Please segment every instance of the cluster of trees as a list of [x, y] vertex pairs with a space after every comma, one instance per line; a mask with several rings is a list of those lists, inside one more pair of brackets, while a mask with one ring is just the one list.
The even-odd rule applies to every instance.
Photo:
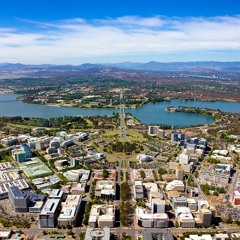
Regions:
[[216, 197], [217, 196], [221, 193], [224, 193], [225, 191], [226, 190], [222, 187], [216, 187], [212, 185], [204, 184], [200, 186], [202, 187], [201, 188], [205, 195], [210, 195], [210, 191], [213, 191], [213, 193]]
[[86, 122], [85, 118], [78, 116], [64, 116], [66, 117], [52, 118], [48, 119], [42, 118], [31, 118], [27, 117], [20, 119], [19, 117], [19, 121], [14, 120], [16, 121], [14, 122], [21, 122], [21, 124], [29, 125], [33, 126], [52, 127], [59, 127], [68, 129], [69, 127], [80, 128], [83, 126], [87, 125], [87, 120]]
[[120, 197], [122, 201], [128, 201], [130, 198], [130, 190], [127, 182], [123, 182], [122, 184], [121, 182], [121, 186]]
[[193, 187], [194, 185], [195, 187], [193, 176], [191, 175], [189, 175], [187, 181], [187, 183], [188, 185]]
[[92, 182], [91, 189], [91, 191], [90, 195], [91, 199], [95, 198], [95, 190], [97, 181], [95, 178]]
[[144, 171], [142, 170], [140, 170], [140, 175], [143, 180], [146, 178], [146, 175]]
[[208, 158], [207, 161], [212, 164], [217, 164], [221, 162], [222, 161], [212, 158]]
[[80, 240], [84, 240], [85, 238], [85, 232], [80, 232], [79, 234], [79, 238]]
[[159, 179], [161, 181], [163, 181], [163, 179], [162, 175], [167, 173], [167, 172], [164, 168], [160, 168], [158, 169]]
[[1, 151], [0, 154], [0, 161], [10, 161], [10, 157], [11, 159], [10, 154], [11, 156], [10, 152], [11, 151]]
[[4, 117], [0, 117], [0, 123], [9, 123], [7, 122], [11, 123], [22, 122], [24, 118], [23, 118], [20, 116], [11, 117], [7, 117], [3, 116]]
[[29, 228], [30, 226], [30, 222], [29, 224], [28, 220], [24, 219], [18, 220], [14, 220], [12, 221], [4, 218], [0, 218], [0, 223], [1, 223], [3, 227], [10, 227], [14, 226], [18, 228]]
[[137, 207], [138, 206], [139, 207], [146, 208], [146, 205], [144, 201], [137, 201], [135, 206]]
[[124, 232], [123, 234], [122, 232], [121, 240], [132, 240], [132, 237]]
[[119, 152], [132, 153], [134, 151], [138, 150], [140, 153], [139, 149], [142, 150], [143, 150], [143, 147], [142, 146], [135, 143], [123, 142], [118, 141], [114, 143], [109, 143], [108, 147], [112, 150], [111, 151], [115, 152]]
[[129, 202], [130, 196], [130, 190], [127, 182], [123, 182], [121, 185], [120, 198], [121, 198], [120, 213], [120, 221], [123, 226], [128, 226], [130, 221], [129, 213], [130, 211], [131, 206]]
[[103, 169], [103, 177], [104, 179], [108, 178], [109, 174], [109, 172], [105, 169]]
[[127, 201], [123, 202], [122, 202], [120, 206], [120, 221], [123, 226], [128, 226], [130, 222], [129, 211], [131, 207], [130, 203]]
[[92, 205], [92, 203], [93, 202], [89, 201], [86, 206], [85, 208], [85, 212], [83, 220], [83, 224], [87, 225], [88, 223], [89, 218]]
[[221, 135], [221, 139], [222, 139], [228, 142], [234, 142], [237, 140], [234, 138], [229, 137], [226, 133], [222, 133]]

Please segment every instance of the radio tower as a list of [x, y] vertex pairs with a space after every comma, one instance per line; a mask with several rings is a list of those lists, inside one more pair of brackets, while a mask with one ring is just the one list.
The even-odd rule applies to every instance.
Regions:
[[125, 107], [124, 102], [123, 91], [121, 91], [120, 96], [120, 107], [119, 111], [120, 110], [119, 114], [120, 120], [120, 139], [123, 139], [128, 142], [126, 135], [126, 131], [125, 116], [124, 105]]

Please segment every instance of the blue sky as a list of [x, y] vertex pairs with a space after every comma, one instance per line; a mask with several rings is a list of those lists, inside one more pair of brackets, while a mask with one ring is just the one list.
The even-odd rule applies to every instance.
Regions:
[[80, 64], [86, 62], [96, 63], [101, 62], [118, 62], [131, 61], [136, 62], [159, 61], [163, 62], [178, 61], [202, 61], [207, 60], [230, 61], [240, 61], [240, 0], [191, 0], [144, 0], [120, 0], [83, 0], [1, 0], [0, 5], [0, 62], [16, 62], [36, 64], [44, 63], [61, 64]]

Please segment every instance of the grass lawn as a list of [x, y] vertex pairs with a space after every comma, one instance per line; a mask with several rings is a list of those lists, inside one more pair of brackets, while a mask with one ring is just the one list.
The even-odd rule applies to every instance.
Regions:
[[87, 125], [91, 127], [92, 126], [93, 126], [92, 120], [91, 122], [88, 118], [84, 118], [84, 119], [87, 123]]
[[[127, 130], [127, 137], [130, 142], [143, 142], [147, 140], [147, 139], [143, 137], [142, 133], [136, 130]], [[108, 131], [102, 136], [107, 137], [113, 137], [117, 135], [118, 137], [119, 135], [119, 131], [117, 128], [116, 130]]]
[[108, 154], [107, 156], [107, 160], [106, 158], [107, 162], [111, 162], [109, 163], [114, 162], [118, 162], [118, 160], [116, 156], [114, 155]]

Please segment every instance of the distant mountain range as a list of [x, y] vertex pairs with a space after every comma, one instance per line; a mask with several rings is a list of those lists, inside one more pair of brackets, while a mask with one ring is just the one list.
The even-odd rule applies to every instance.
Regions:
[[3, 70], [4, 72], [9, 71], [23, 70], [28, 71], [84, 71], [94, 69], [104, 69], [127, 70], [148, 71], [161, 72], [165, 71], [170, 72], [234, 72], [240, 73], [240, 62], [218, 62], [212, 61], [190, 62], [175, 62], [165, 63], [152, 61], [145, 63], [136, 63], [130, 62], [118, 63], [110, 64], [112, 63], [101, 64], [97, 64], [85, 63], [77, 66], [71, 65], [53, 65], [49, 64], [35, 65], [27, 65], [19, 63], [14, 64], [12, 63], [0, 63], [0, 74]]

